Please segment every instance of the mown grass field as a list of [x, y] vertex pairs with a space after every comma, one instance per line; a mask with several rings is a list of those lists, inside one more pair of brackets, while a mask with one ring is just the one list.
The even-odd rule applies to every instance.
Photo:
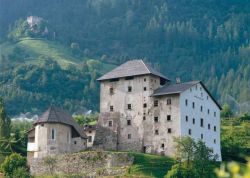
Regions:
[[[0, 56], [3, 55], [7, 56], [11, 54], [15, 48], [19, 48], [20, 49], [27, 54], [29, 55], [24, 59], [25, 63], [38, 64], [38, 65], [44, 60], [40, 57], [46, 57], [54, 60], [57, 61], [60, 66], [64, 68], [68, 67], [69, 65], [73, 65], [77, 67], [78, 67], [80, 62], [86, 61], [88, 65], [91, 65], [91, 63], [96, 62], [101, 60], [97, 60], [86, 57], [77, 57], [72, 54], [70, 47], [65, 46], [57, 42], [53, 41], [49, 41], [44, 39], [36, 38], [21, 38], [19, 41], [15, 42], [8, 42], [0, 44]], [[103, 73], [107, 72], [115, 67], [115, 65], [110, 64], [102, 63], [101, 70], [100, 72]], [[18, 63], [18, 61], [13, 61], [12, 59], [11, 63]]]

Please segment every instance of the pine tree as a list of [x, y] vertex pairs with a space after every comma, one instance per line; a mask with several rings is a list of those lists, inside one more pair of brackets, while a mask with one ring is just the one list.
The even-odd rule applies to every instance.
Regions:
[[2, 98], [0, 98], [0, 138], [9, 138], [10, 134], [10, 122], [11, 122], [9, 118], [7, 117], [4, 106], [4, 102]]

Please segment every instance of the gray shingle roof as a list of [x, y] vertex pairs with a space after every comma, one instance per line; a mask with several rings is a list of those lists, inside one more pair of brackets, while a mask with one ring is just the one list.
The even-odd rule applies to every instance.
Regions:
[[189, 82], [173, 84], [167, 84], [160, 88], [156, 89], [152, 95], [153, 96], [160, 96], [164, 95], [177, 94], [181, 93], [185, 91], [191, 87], [199, 83], [201, 84], [211, 98], [220, 109], [221, 109], [221, 107], [219, 103], [216, 100], [211, 94], [205, 86], [201, 81], [191, 81]]
[[191, 87], [196, 84], [200, 82], [201, 81], [193, 81], [189, 82], [181, 83], [173, 84], [168, 85], [170, 84], [165, 85], [162, 87], [155, 90], [152, 96], [166, 95], [169, 94], [177, 94], [183, 92]]
[[84, 133], [83, 128], [80, 127], [74, 120], [71, 115], [66, 112], [63, 110], [59, 108], [52, 106], [48, 108], [48, 110], [41, 115], [35, 122], [34, 124], [45, 123], [59, 123], [68, 125], [74, 128], [79, 135], [83, 138], [87, 138], [87, 137]]
[[131, 76], [135, 76], [149, 74], [155, 75], [160, 77], [166, 80], [170, 80], [162, 74], [157, 71], [147, 64], [142, 60], [131, 60], [117, 67], [111, 71], [105, 74], [101, 77], [96, 80], [102, 81], [100, 80], [106, 80], [110, 79], [126, 77]]

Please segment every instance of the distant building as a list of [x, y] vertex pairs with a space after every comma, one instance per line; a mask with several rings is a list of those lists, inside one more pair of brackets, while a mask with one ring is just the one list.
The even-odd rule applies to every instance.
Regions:
[[50, 107], [44, 114], [35, 121], [34, 126], [28, 133], [28, 143], [27, 147], [28, 155], [28, 160], [31, 160], [33, 158], [39, 158], [52, 155], [75, 152], [86, 149], [87, 145], [87, 137], [84, 133], [84, 131], [74, 120], [70, 115], [61, 109], [54, 107]]
[[30, 27], [34, 27], [36, 25], [40, 24], [43, 19], [41, 17], [33, 16], [29, 16], [28, 18], [27, 16], [27, 21]]
[[85, 125], [84, 128], [84, 133], [87, 137], [88, 138], [87, 141], [87, 148], [92, 148], [93, 146], [94, 138], [95, 140], [96, 126], [94, 125]]
[[166, 77], [162, 74], [156, 71], [142, 60], [132, 60], [121, 65], [99, 78], [101, 84], [100, 99], [100, 116], [98, 121], [94, 145], [95, 148], [101, 148], [107, 150], [120, 150], [135, 151], [173, 156], [175, 150], [173, 138], [180, 136], [189, 136], [197, 140], [200, 139], [205, 142], [207, 146], [211, 148], [215, 154], [219, 156], [218, 160], [221, 160], [220, 139], [220, 106], [201, 81], [194, 81], [182, 83], [180, 81], [173, 83]]

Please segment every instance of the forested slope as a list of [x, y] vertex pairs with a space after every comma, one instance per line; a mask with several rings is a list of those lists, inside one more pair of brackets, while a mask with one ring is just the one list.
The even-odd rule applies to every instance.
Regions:
[[[73, 43], [77, 43], [84, 55], [78, 59], [91, 58], [98, 59], [105, 63], [109, 62], [119, 64], [129, 59], [136, 58], [143, 58], [150, 62], [159, 70], [171, 78], [180, 77], [183, 81], [188, 80], [203, 80], [216, 98], [222, 103], [227, 102], [242, 112], [250, 109], [250, 48], [249, 44], [250, 34], [250, 2], [246, 0], [239, 1], [233, 0], [157, 0], [88, 0], [84, 1], [80, 0], [74, 0], [74, 2], [66, 0], [45, 0], [41, 1], [35, 0], [16, 0], [15, 2], [7, 0], [1, 0], [0, 9], [0, 38], [3, 43], [9, 40], [8, 35], [14, 28], [20, 18], [25, 19], [28, 15], [33, 15], [41, 17], [47, 21], [50, 34], [47, 36], [47, 40], [55, 41], [69, 47]], [[93, 101], [89, 98], [94, 107], [98, 105], [98, 99]], [[59, 97], [63, 100], [65, 97]]]

